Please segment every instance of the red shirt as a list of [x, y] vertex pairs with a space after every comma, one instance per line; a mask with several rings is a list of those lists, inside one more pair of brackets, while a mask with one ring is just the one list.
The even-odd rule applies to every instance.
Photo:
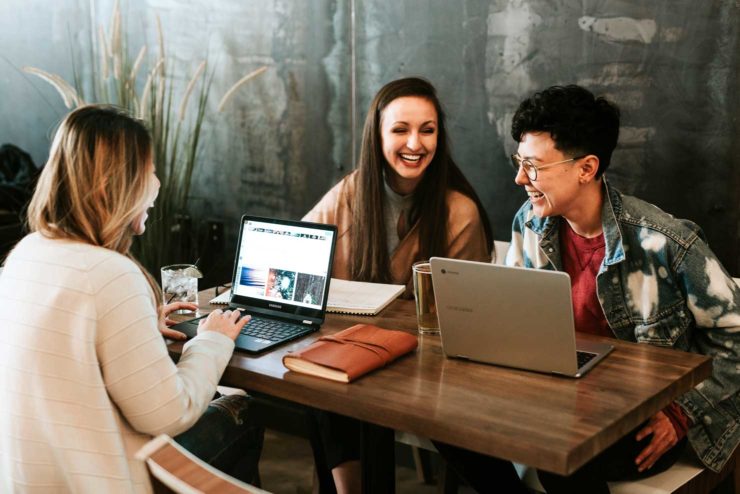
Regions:
[[[575, 327], [577, 331], [610, 337], [614, 335], [607, 322], [597, 296], [596, 283], [596, 277], [605, 255], [605, 242], [603, 234], [593, 238], [586, 238], [579, 235], [572, 229], [566, 220], [562, 218], [560, 230], [561, 258], [564, 270], [568, 273], [571, 279], [572, 298]], [[673, 425], [679, 440], [685, 436], [690, 425], [689, 420], [678, 405], [674, 402], [663, 410]]]
[[603, 234], [592, 238], [585, 238], [575, 233], [566, 220], [562, 218], [560, 230], [561, 258], [564, 271], [568, 273], [571, 279], [572, 298], [575, 327], [577, 331], [610, 337], [614, 335], [607, 322], [597, 296], [596, 283], [596, 278], [605, 254], [605, 242]]

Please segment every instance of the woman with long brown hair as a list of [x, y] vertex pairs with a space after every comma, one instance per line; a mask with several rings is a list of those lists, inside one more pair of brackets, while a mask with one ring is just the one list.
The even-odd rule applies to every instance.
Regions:
[[[380, 89], [371, 104], [365, 123], [358, 167], [330, 190], [304, 218], [308, 221], [337, 224], [338, 234], [332, 277], [352, 280], [405, 284], [407, 298], [412, 295], [411, 267], [414, 262], [437, 256], [488, 262], [493, 242], [491, 226], [481, 201], [450, 155], [444, 112], [434, 87], [424, 79], [411, 77], [390, 82]], [[358, 492], [360, 480], [359, 449], [359, 423], [347, 417], [316, 411], [315, 416], [324, 454], [338, 493]]]
[[[261, 431], [246, 420], [247, 399], [229, 397], [208, 408], [221, 375], [233, 352], [234, 340], [249, 317], [237, 321], [238, 313], [216, 311], [202, 322], [197, 336], [185, 345], [179, 364], [172, 363], [163, 338], [168, 314], [179, 308], [198, 309], [192, 304], [179, 303], [162, 306], [160, 290], [155, 280], [129, 253], [133, 236], [144, 232], [148, 209], [152, 206], [160, 187], [152, 160], [152, 138], [142, 123], [113, 107], [87, 106], [72, 111], [61, 123], [28, 210], [29, 235], [22, 239], [7, 258], [0, 282], [0, 492], [146, 492], [151, 490], [144, 463], [133, 458], [137, 450], [155, 434], [169, 434], [214, 465], [227, 469], [251, 453], [251, 465], [242, 469], [241, 479], [252, 480], [261, 446]], [[193, 434], [209, 438], [195, 451]], [[233, 445], [244, 448], [235, 455]]]
[[472, 187], [453, 160], [450, 153], [444, 112], [434, 87], [424, 79], [412, 77], [390, 82], [380, 89], [371, 103], [364, 127], [358, 167], [332, 188], [304, 218], [308, 221], [337, 224], [339, 233], [334, 261], [333, 277], [361, 281], [402, 283], [407, 286], [406, 296], [411, 296], [411, 265], [416, 261], [438, 256], [489, 262], [493, 240], [491, 227], [483, 205]]

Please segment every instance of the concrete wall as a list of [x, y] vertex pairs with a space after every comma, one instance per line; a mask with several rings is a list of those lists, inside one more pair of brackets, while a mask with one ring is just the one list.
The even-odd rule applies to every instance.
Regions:
[[[740, 11], [737, 1], [664, 0], [651, 2], [608, 0], [463, 0], [459, 1], [303, 0], [130, 0], [125, 7], [133, 52], [143, 43], [155, 47], [154, 13], [161, 16], [169, 51], [177, 56], [183, 87], [188, 75], [206, 54], [215, 70], [211, 115], [206, 123], [201, 163], [193, 196], [193, 211], [198, 218], [221, 218], [232, 226], [243, 212], [298, 218], [351, 167], [366, 109], [375, 91], [385, 82], [404, 75], [421, 75], [435, 82], [448, 112], [455, 157], [482, 197], [494, 225], [496, 239], [507, 239], [511, 216], [525, 197], [515, 185], [506, 159], [515, 146], [508, 133], [510, 118], [520, 100], [535, 90], [554, 84], [578, 83], [613, 99], [623, 110], [623, 130], [609, 175], [616, 186], [702, 225], [720, 259], [734, 275], [740, 274], [740, 201], [740, 149], [738, 60]], [[111, 1], [98, 2], [92, 16], [89, 1], [2, 0], [0, 8], [0, 140], [27, 148], [39, 164], [46, 158], [49, 131], [65, 110], [53, 91], [37, 80], [30, 83], [13, 68], [32, 64], [71, 78], [69, 40], [80, 53], [90, 49], [90, 24], [106, 23]], [[271, 67], [261, 78], [242, 90], [224, 113], [215, 115], [215, 106], [225, 90], [242, 75], [264, 64]], [[235, 231], [227, 227], [229, 245]]]

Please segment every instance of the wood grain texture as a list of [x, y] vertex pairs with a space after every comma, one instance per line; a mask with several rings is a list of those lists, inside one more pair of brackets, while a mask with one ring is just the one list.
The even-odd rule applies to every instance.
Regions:
[[150, 472], [150, 477], [155, 494], [183, 492], [173, 486], [177, 485], [183, 488], [188, 487], [194, 492], [226, 494], [251, 494], [265, 493], [262, 490], [241, 482], [226, 475], [210, 466], [203, 461], [183, 452], [181, 447], [176, 445], [172, 439], [167, 437], [166, 442], [149, 456], [148, 461], [155, 465], [148, 465]]
[[[445, 358], [438, 336], [419, 336], [418, 350], [348, 385], [288, 372], [280, 362], [284, 353], [305, 348], [322, 335], [334, 333], [361, 321], [387, 328], [417, 333], [413, 301], [397, 300], [379, 316], [367, 317], [330, 314], [319, 332], [256, 357], [236, 351], [222, 379], [222, 384], [257, 391], [394, 429], [408, 432], [560, 474], [571, 473], [680, 395], [708, 377], [711, 372], [711, 360], [704, 356], [641, 344], [610, 340], [616, 349], [582, 379], [573, 379]], [[216, 308], [207, 306], [214, 290], [205, 290], [200, 295], [205, 312]], [[174, 359], [181, 353], [182, 343], [172, 343], [169, 348]], [[596, 336], [578, 335], [582, 339], [607, 340]]]

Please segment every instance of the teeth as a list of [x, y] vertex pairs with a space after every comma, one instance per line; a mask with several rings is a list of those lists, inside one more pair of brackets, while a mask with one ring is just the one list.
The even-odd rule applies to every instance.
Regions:
[[536, 199], [543, 197], [544, 193], [543, 195], [541, 192], [528, 192], [529, 197]]
[[417, 161], [421, 159], [421, 155], [403, 154], [401, 154], [401, 156], [404, 160], [409, 161], [413, 161], [413, 162]]

